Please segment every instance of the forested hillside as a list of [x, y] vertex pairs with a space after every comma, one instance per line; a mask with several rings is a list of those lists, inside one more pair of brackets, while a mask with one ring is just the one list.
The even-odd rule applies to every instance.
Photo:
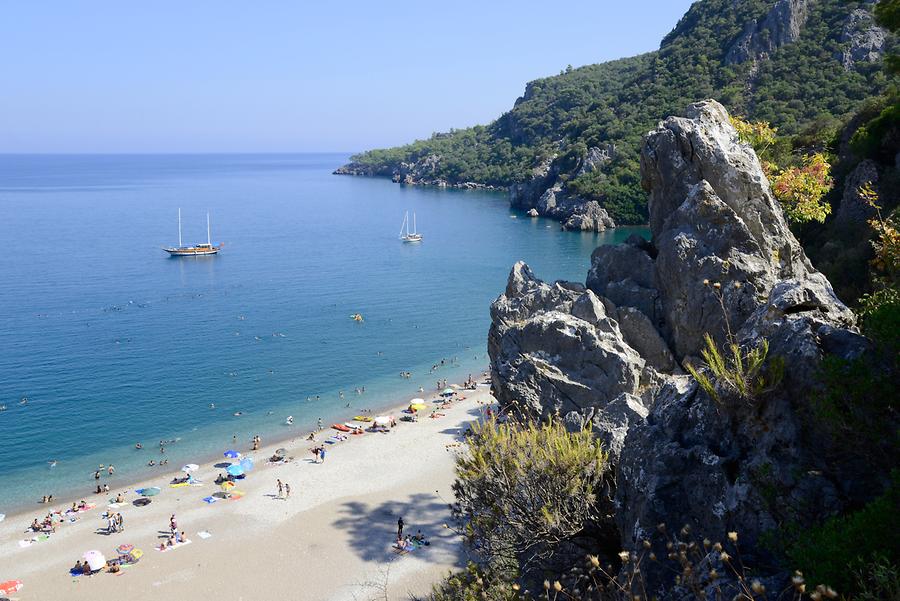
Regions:
[[[513, 186], [511, 202], [564, 220], [586, 202], [596, 201], [619, 223], [643, 223], [647, 221], [646, 196], [639, 184], [638, 154], [642, 137], [664, 115], [680, 113], [689, 103], [705, 98], [718, 98], [733, 114], [770, 122], [783, 135], [810, 134], [812, 138], [832, 136], [865, 99], [882, 92], [888, 86], [880, 58], [894, 41], [870, 19], [873, 2], [836, 0], [700, 0], [693, 5], [654, 53], [573, 69], [531, 82], [511, 110], [489, 125], [456, 130], [400, 147], [359, 153], [339, 173], [391, 176], [407, 184]], [[540, 197], [551, 188], [557, 200], [540, 203]]]

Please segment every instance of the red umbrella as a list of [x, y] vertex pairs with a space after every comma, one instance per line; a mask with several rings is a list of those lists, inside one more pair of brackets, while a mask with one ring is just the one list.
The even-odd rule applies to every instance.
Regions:
[[20, 590], [23, 586], [22, 580], [9, 580], [4, 582], [0, 583], [0, 593], [7, 595], [14, 593]]

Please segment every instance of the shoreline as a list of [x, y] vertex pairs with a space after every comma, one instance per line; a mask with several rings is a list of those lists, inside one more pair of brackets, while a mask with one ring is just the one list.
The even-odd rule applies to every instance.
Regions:
[[[93, 500], [114, 496], [119, 492], [132, 492], [134, 488], [144, 482], [151, 481], [155, 482], [161, 478], [168, 477], [172, 478], [183, 473], [176, 464], [171, 464], [173, 469], [149, 474], [142, 477], [137, 474], [123, 474], [123, 480], [115, 483], [115, 487], [104, 478], [110, 478], [102, 471], [100, 483], [110, 484], [109, 492], [96, 493], [93, 489], [85, 494], [70, 496], [67, 491], [57, 497], [55, 493], [53, 502], [44, 504], [36, 500], [30, 504], [21, 506], [12, 505], [5, 511], [0, 513], [6, 517], [0, 522], [23, 517], [29, 514], [46, 514], [58, 510], [64, 511], [73, 504], [84, 500], [89, 503]], [[241, 450], [241, 445], [250, 446], [248, 441], [238, 441], [237, 449], [244, 457], [256, 453], [265, 453], [268, 448], [271, 452], [289, 442], [293, 444], [306, 442], [310, 444], [321, 443], [320, 434], [336, 431], [323, 422], [323, 430], [318, 430], [316, 424], [311, 424], [300, 433], [278, 435], [267, 438], [267, 442], [260, 447], [259, 451]], [[386, 412], [399, 414], [408, 407], [410, 401], [418, 396], [410, 396], [401, 404], [392, 402], [369, 408], [373, 416]], [[203, 465], [227, 461], [222, 455], [224, 449], [217, 454], [211, 451], [207, 454], [199, 454], [198, 458], [191, 462]], [[475, 379], [479, 385], [488, 377], [488, 369], [483, 369]], [[437, 391], [427, 392], [420, 393], [430, 404]], [[351, 414], [344, 417], [336, 417], [334, 423], [353, 421]], [[450, 387], [460, 386], [457, 391], [465, 391], [458, 382], [447, 382]], [[316, 440], [311, 441], [304, 440], [311, 433], [316, 434]], [[361, 408], [353, 415], [361, 415]]]
[[[107, 508], [105, 502], [78, 516], [76, 523], [62, 523], [48, 539], [22, 545], [16, 542], [33, 536], [22, 532], [31, 520], [14, 517], [0, 523], [0, 572], [6, 578], [20, 578], [26, 586], [17, 596], [23, 601], [52, 598], [93, 599], [113, 595], [138, 600], [170, 595], [181, 598], [214, 597], [224, 599], [288, 598], [344, 601], [373, 597], [405, 600], [409, 594], [424, 594], [449, 571], [462, 568], [466, 561], [460, 539], [444, 525], [452, 520], [447, 502], [452, 498], [456, 455], [463, 446], [462, 435], [472, 422], [482, 418], [486, 407], [495, 402], [487, 387], [459, 391], [465, 399], [457, 399], [435, 419], [420, 417], [417, 423], [402, 422], [383, 435], [368, 433], [329, 446], [326, 462], [314, 463], [306, 448], [324, 442], [321, 433], [316, 443], [292, 442], [284, 464], [265, 463], [278, 443], [272, 441], [255, 452], [256, 468], [238, 484], [236, 498], [204, 504], [203, 499], [221, 488], [212, 483], [219, 469], [209, 462], [194, 471], [202, 486], [169, 487], [170, 472], [141, 484], [163, 489], [145, 508], [132, 505], [136, 493], [128, 492], [125, 505]], [[72, 577], [67, 570], [87, 549], [98, 549], [108, 557], [115, 557], [114, 548], [123, 543], [133, 544], [145, 553], [139, 563], [116, 574], [99, 573], [92, 577]], [[420, 530], [432, 544], [401, 555], [392, 549], [398, 516], [403, 517], [410, 535]], [[164, 527], [173, 513], [192, 544], [174, 554], [154, 550], [168, 536]], [[243, 573], [268, 573], [277, 569], [294, 571], [296, 579], [235, 579], [234, 571], [238, 565]], [[125, 532], [106, 535], [103, 511], [121, 512], [125, 519]], [[292, 485], [290, 499], [279, 498], [274, 491], [276, 478]], [[406, 404], [393, 403], [394, 410], [404, 409]], [[380, 593], [389, 584], [390, 594]]]

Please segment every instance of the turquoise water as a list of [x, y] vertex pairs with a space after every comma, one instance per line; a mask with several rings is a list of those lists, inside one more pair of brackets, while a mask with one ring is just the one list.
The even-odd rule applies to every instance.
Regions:
[[[253, 433], [266, 440], [307, 432], [321, 416], [327, 424], [366, 408], [376, 409], [415, 395], [419, 385], [433, 391], [438, 377], [458, 381], [485, 368], [490, 301], [502, 292], [511, 263], [524, 258], [542, 278], [583, 280], [594, 246], [624, 239], [631, 229], [601, 235], [560, 232], [557, 224], [511, 212], [503, 194], [401, 187], [384, 180], [330, 175], [347, 157], [338, 155], [80, 156], [6, 156], [0, 156], [0, 238], [5, 246], [0, 265], [0, 402], [8, 408], [0, 413], [0, 513], [29, 504], [45, 493], [82, 495], [93, 490], [92, 469], [113, 462], [118, 470], [110, 485], [160, 471], [144, 464], [160, 457], [158, 441], [180, 439], [166, 448], [170, 471], [230, 448], [235, 434], [242, 450]], [[177, 243], [177, 209], [181, 206], [186, 244], [205, 240], [205, 211], [211, 211], [213, 242], [226, 244], [223, 253], [211, 258], [169, 258], [160, 247]], [[424, 243], [404, 246], [397, 238], [405, 210], [415, 211]], [[362, 324], [348, 318], [357, 311], [366, 318]], [[283, 422], [288, 414], [296, 418], [292, 428]], [[398, 375], [406, 369], [414, 374], [408, 381]]]

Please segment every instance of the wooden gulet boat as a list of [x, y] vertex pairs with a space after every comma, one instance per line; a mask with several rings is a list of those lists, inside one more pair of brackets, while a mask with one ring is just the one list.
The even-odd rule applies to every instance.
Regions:
[[182, 240], [181, 211], [179, 207], [178, 214], [179, 236], [179, 243], [177, 247], [162, 248], [171, 256], [207, 256], [217, 254], [223, 245], [214, 246], [211, 244], [209, 212], [207, 215], [207, 242], [198, 244], [191, 246], [184, 246]]

